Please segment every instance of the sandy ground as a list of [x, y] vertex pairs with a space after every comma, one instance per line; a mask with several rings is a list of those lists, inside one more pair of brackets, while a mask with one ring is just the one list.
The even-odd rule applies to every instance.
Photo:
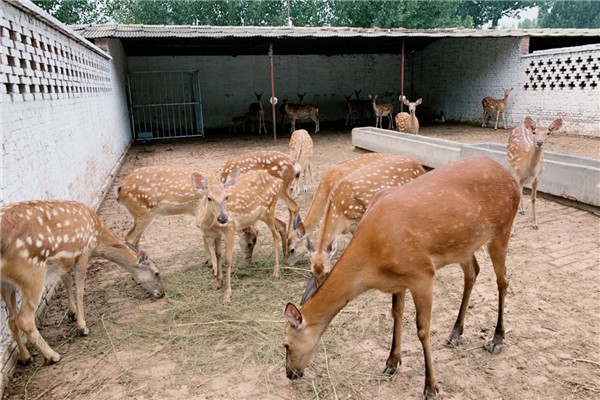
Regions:
[[[44, 365], [38, 353], [32, 366], [18, 367], [4, 395], [5, 399], [404, 399], [420, 399], [424, 380], [423, 352], [415, 331], [414, 307], [409, 297], [403, 325], [403, 364], [391, 379], [381, 375], [389, 350], [392, 325], [389, 296], [373, 291], [356, 298], [335, 318], [319, 345], [303, 379], [292, 382], [285, 377], [283, 339], [285, 303], [298, 301], [303, 290], [309, 266], [306, 261], [284, 269], [281, 281], [271, 280], [273, 258], [270, 235], [263, 225], [253, 263], [245, 266], [236, 253], [232, 304], [221, 305], [222, 291], [214, 290], [211, 269], [204, 265], [198, 230], [191, 215], [156, 218], [139, 243], [160, 266], [167, 294], [160, 300], [150, 299], [121, 268], [101, 259], [92, 260], [86, 286], [86, 316], [91, 335], [78, 338], [74, 325], [66, 317], [66, 300], [62, 289], [38, 326], [50, 345], [64, 356], [57, 365]], [[537, 205], [539, 231], [529, 228], [530, 209], [517, 217], [515, 233], [511, 241], [507, 263], [510, 286], [506, 304], [505, 324], [507, 331], [503, 352], [491, 356], [481, 346], [492, 337], [497, 314], [497, 291], [491, 263], [483, 251], [477, 254], [482, 269], [472, 296], [460, 347], [452, 349], [444, 346], [455, 319], [462, 290], [462, 273], [456, 264], [443, 269], [436, 276], [431, 346], [442, 399], [600, 399], [600, 218], [594, 214], [540, 198]], [[114, 190], [129, 172], [146, 165], [190, 165], [206, 172], [216, 172], [229, 156], [257, 149], [287, 150], [288, 134], [283, 134], [275, 144], [270, 136], [245, 136], [177, 142], [138, 144], [131, 149], [99, 211], [101, 218], [121, 237], [132, 223], [128, 212], [115, 201]], [[298, 198], [305, 214], [317, 183], [329, 166], [364, 152], [353, 148], [348, 130], [326, 130], [313, 136], [315, 184]], [[509, 132], [447, 124], [423, 128], [421, 134], [468, 142], [506, 142]], [[599, 158], [600, 140], [558, 136], [548, 144], [548, 150]], [[341, 249], [350, 238], [344, 236]], [[285, 218], [283, 206], [277, 211]]]

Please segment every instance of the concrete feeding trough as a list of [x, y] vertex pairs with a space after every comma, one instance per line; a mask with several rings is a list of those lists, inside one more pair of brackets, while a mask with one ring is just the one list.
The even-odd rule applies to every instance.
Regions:
[[[361, 127], [352, 130], [352, 142], [354, 146], [372, 151], [405, 155], [415, 159], [425, 166], [434, 168], [464, 158], [474, 156], [486, 156], [493, 159], [508, 168], [506, 145], [496, 143], [464, 144], [456, 142], [370, 127]], [[552, 152], [544, 152], [545, 168], [537, 191], [595, 206], [600, 208], [600, 160]]]

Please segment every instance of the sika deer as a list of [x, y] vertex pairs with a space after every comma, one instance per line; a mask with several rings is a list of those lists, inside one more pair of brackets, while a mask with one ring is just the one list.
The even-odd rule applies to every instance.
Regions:
[[[134, 220], [133, 225], [124, 238], [137, 247], [143, 233], [153, 219], [157, 216], [186, 214], [195, 216], [198, 203], [203, 195], [194, 188], [191, 177], [195, 170], [181, 167], [157, 166], [137, 168], [125, 178], [117, 190], [118, 195], [117, 200], [128, 209]], [[246, 259], [251, 259], [257, 239], [257, 231], [252, 228], [248, 228], [238, 234], [240, 247]], [[204, 252], [208, 254], [206, 247]]]
[[226, 287], [224, 298], [224, 302], [230, 302], [232, 293], [231, 284], [231, 275], [234, 237], [236, 232], [252, 226], [259, 220], [265, 222], [273, 235], [273, 244], [275, 255], [275, 262], [273, 274], [275, 278], [280, 278], [278, 241], [281, 240], [284, 253], [286, 245], [285, 240], [286, 229], [285, 224], [275, 218], [276, 201], [283, 187], [283, 181], [262, 170], [253, 170], [240, 175], [239, 170], [235, 169], [228, 174], [224, 184], [215, 178], [194, 173], [192, 179], [194, 187], [204, 195], [197, 209], [197, 224], [202, 230], [205, 247], [209, 250], [214, 273], [216, 277], [216, 287], [220, 288], [222, 284], [221, 255], [221, 241], [224, 237], [225, 247], [225, 257], [224, 266], [227, 270]]
[[346, 102], [347, 115], [346, 116], [346, 126], [351, 125], [349, 126], [354, 126], [356, 122], [360, 120], [360, 106], [358, 100], [351, 100], [351, 95], [344, 95]]
[[[343, 177], [330, 192], [321, 223], [317, 241], [314, 246], [311, 241], [307, 239], [307, 247], [310, 253], [311, 271], [317, 286], [321, 285], [331, 268], [330, 259], [337, 249], [337, 235], [355, 232], [373, 196], [381, 189], [403, 185], [424, 174], [425, 170], [419, 163], [412, 159], [402, 156], [390, 155], [377, 160], [373, 161], [358, 168]], [[308, 286], [304, 298], [310, 296], [316, 287]]]
[[488, 117], [495, 113], [496, 117], [495, 130], [497, 130], [498, 126], [498, 121], [500, 113], [502, 114], [504, 129], [507, 129], [505, 115], [506, 108], [508, 103], [509, 94], [512, 92], [512, 88], [503, 88], [504, 95], [504, 99], [495, 99], [490, 97], [486, 97], [482, 100], [483, 114], [482, 127], [486, 127]]
[[[58, 362], [61, 357], [46, 342], [40, 334], [35, 323], [35, 312], [40, 300], [45, 283], [64, 274], [65, 288], [68, 294], [68, 315], [77, 321], [77, 330], [82, 335], [88, 335], [89, 331], [85, 320], [83, 306], [85, 277], [90, 257], [101, 257], [117, 263], [129, 272], [137, 282], [155, 297], [162, 297], [164, 292], [157, 267], [144, 253], [122, 242], [101, 222], [96, 213], [84, 204], [70, 201], [32, 201], [13, 204], [0, 208], [0, 263], [1, 293], [8, 310], [8, 324], [19, 351], [19, 362], [26, 364], [33, 359], [18, 334], [21, 330], [39, 350], [47, 362]], [[76, 299], [73, 298], [71, 272], [75, 273]], [[21, 290], [21, 307], [17, 310], [16, 289]]]
[[395, 115], [396, 128], [398, 131], [403, 132], [415, 134], [419, 134], [419, 122], [416, 116], [416, 107], [422, 103], [422, 99], [420, 97], [416, 102], [411, 102], [402, 95], [402, 100], [404, 104], [408, 107], [409, 113], [401, 112]]
[[499, 297], [498, 319], [493, 340], [484, 347], [491, 353], [499, 352], [503, 344], [504, 332], [503, 315], [508, 283], [505, 263], [512, 224], [519, 205], [518, 184], [506, 169], [489, 158], [479, 157], [462, 160], [439, 168], [403, 186], [382, 190], [375, 196], [347, 248], [317, 292], [299, 309], [289, 302], [285, 311], [287, 322], [283, 344], [286, 350], [286, 374], [289, 379], [301, 378], [317, 344], [332, 320], [350, 301], [371, 288], [392, 294], [393, 335], [390, 353], [383, 374], [393, 375], [401, 361], [401, 329], [406, 289], [410, 290], [416, 309], [417, 333], [423, 349], [425, 362], [425, 376], [424, 395], [426, 399], [436, 399], [438, 391], [430, 345], [430, 327], [433, 296], [433, 282], [437, 270], [450, 263], [459, 263], [465, 273], [463, 298], [458, 316], [450, 337], [450, 343], [456, 342], [462, 333], [464, 319], [471, 291], [479, 270], [474, 254], [482, 245], [487, 247], [495, 271]]
[[310, 118], [315, 124], [315, 133], [319, 132], [320, 128], [318, 116], [318, 107], [312, 104], [304, 104], [304, 105], [288, 103], [288, 99], [283, 99], [283, 106], [286, 114], [291, 122], [291, 132], [296, 131], [295, 126], [296, 120], [301, 120], [306, 118]]
[[264, 107], [262, 101], [262, 94], [255, 93], [256, 98], [257, 102], [250, 104], [249, 109], [251, 125], [252, 125], [252, 121], [258, 120], [258, 133], [261, 134], [261, 127], [264, 131], [264, 133], [267, 133], [265, 125], [265, 118], [264, 120], [265, 112]]
[[[304, 191], [306, 191], [307, 171], [310, 175], [311, 183], [315, 183], [312, 172], [313, 142], [311, 137], [307, 131], [302, 129], [293, 132], [288, 145], [288, 148], [291, 158], [301, 166], [301, 170], [300, 174], [303, 176], [304, 184]], [[293, 191], [294, 195], [299, 193], [299, 178], [294, 181]]]
[[389, 103], [385, 103], [377, 104], [376, 101], [378, 95], [369, 95], [369, 99], [371, 99], [372, 103], [372, 107], [375, 113], [376, 119], [376, 123], [375, 127], [382, 128], [382, 118], [387, 117], [389, 121], [388, 129], [393, 129], [393, 120], [392, 116], [393, 114], [394, 108], [393, 104]]
[[237, 169], [242, 173], [252, 170], [264, 169], [272, 175], [283, 180], [283, 186], [279, 196], [286, 204], [290, 213], [288, 227], [292, 222], [293, 216], [300, 208], [297, 202], [291, 197], [290, 192], [294, 180], [299, 178], [301, 169], [301, 165], [293, 160], [290, 156], [282, 152], [267, 150], [260, 150], [241, 154], [228, 160], [221, 171], [221, 181], [224, 183], [228, 175], [232, 170]]
[[365, 112], [368, 112], [370, 115], [371, 120], [375, 117], [374, 110], [372, 105], [372, 101], [369, 99], [360, 99], [360, 94], [361, 90], [356, 91], [355, 89], [356, 101], [358, 106], [359, 118], [359, 122], [362, 121]]
[[306, 219], [303, 222], [299, 214], [294, 215], [293, 226], [294, 230], [290, 230], [288, 234], [288, 242], [289, 255], [285, 262], [292, 265], [299, 259], [303, 251], [306, 247], [302, 244], [303, 240], [312, 234], [323, 214], [331, 189], [345, 176], [352, 171], [366, 164], [390, 155], [381, 153], [367, 153], [347, 161], [343, 163], [334, 165], [328, 168], [319, 184], [311, 202], [309, 209], [306, 215]]
[[[536, 222], [535, 204], [537, 195], [537, 189], [544, 166], [543, 152], [543, 148], [545, 137], [557, 131], [562, 125], [562, 119], [556, 119], [551, 123], [546, 132], [542, 132], [536, 131], [536, 124], [530, 117], [526, 117], [524, 121], [523, 125], [514, 128], [509, 136], [507, 156], [510, 169], [519, 184], [520, 193], [522, 197], [523, 185], [531, 184], [532, 224], [532, 228], [537, 230], [538, 226]], [[523, 198], [521, 197], [521, 214], [524, 214]]]

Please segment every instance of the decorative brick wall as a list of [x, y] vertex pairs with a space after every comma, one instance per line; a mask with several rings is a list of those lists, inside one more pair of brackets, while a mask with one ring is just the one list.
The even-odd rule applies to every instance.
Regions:
[[423, 97], [423, 105], [418, 108], [423, 116], [434, 117], [443, 111], [447, 120], [481, 124], [482, 112], [481, 100], [487, 96], [503, 98], [503, 87], [512, 87], [506, 114], [508, 127], [518, 124], [528, 115], [534, 118], [540, 126], [548, 124], [556, 117], [562, 117], [564, 121], [561, 133], [600, 137], [600, 45], [595, 45], [549, 50], [526, 54], [522, 50], [528, 46], [528, 39], [508, 38], [477, 38], [443, 39], [431, 45], [415, 56], [413, 81], [415, 97]]
[[[126, 90], [126, 65], [124, 53], [119, 41], [107, 41], [107, 53], [94, 46], [26, 0], [0, 1], [0, 85], [1, 111], [0, 206], [19, 201], [39, 199], [67, 199], [79, 201], [97, 208], [115, 169], [126, 152], [131, 141]], [[6, 322], [6, 308], [0, 302], [0, 396], [14, 365], [16, 353]], [[54, 288], [49, 288], [39, 307], [40, 313], [51, 297]]]

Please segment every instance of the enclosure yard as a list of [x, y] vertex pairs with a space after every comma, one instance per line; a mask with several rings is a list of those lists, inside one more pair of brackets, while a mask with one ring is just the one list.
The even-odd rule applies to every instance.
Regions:
[[[192, 216], [157, 217], [146, 231], [139, 244], [161, 267], [166, 296], [154, 301], [123, 269], [105, 260], [93, 259], [87, 277], [85, 308], [90, 336], [78, 337], [75, 325], [67, 319], [66, 296], [61, 288], [39, 325], [42, 335], [64, 358], [56, 365], [45, 365], [37, 351], [33, 365], [18, 367], [5, 393], [5, 399], [402, 399], [421, 399], [424, 376], [422, 349], [416, 334], [414, 307], [409, 295], [403, 325], [403, 364], [392, 378], [382, 376], [391, 341], [390, 296], [372, 290], [351, 302], [339, 313], [323, 336], [303, 379], [291, 381], [286, 378], [282, 343], [285, 321], [282, 310], [289, 301], [298, 304], [307, 279], [309, 264], [305, 261], [283, 269], [280, 281], [271, 278], [273, 262], [271, 233], [262, 224], [253, 262], [245, 263], [236, 247], [234, 255], [233, 295], [231, 304], [222, 305], [223, 290], [215, 290], [212, 270], [205, 262], [200, 234]], [[504, 348], [499, 355], [490, 355], [482, 347], [493, 335], [497, 312], [497, 287], [489, 258], [481, 250], [477, 256], [482, 269], [473, 292], [460, 347], [444, 347], [459, 308], [463, 283], [462, 271], [456, 264], [440, 270], [435, 282], [431, 344], [441, 399], [600, 399], [600, 220], [597, 215], [541, 198], [538, 202], [538, 232], [529, 227], [530, 208], [516, 218], [516, 229], [510, 243], [507, 264], [510, 286], [506, 302], [505, 323], [507, 331]], [[154, 165], [196, 166], [199, 171], [215, 174], [229, 156], [257, 149], [287, 150], [289, 134], [283, 134], [275, 145], [269, 135], [135, 145], [130, 151], [99, 211], [100, 217], [122, 238], [133, 221], [127, 211], [115, 201], [115, 189], [127, 174], [139, 167]], [[348, 131], [325, 130], [313, 136], [315, 184], [298, 198], [304, 216], [317, 184], [327, 168], [364, 152], [353, 148]], [[506, 143], [508, 131], [445, 124], [421, 129], [421, 134], [473, 142], [495, 141]], [[556, 136], [546, 150], [598, 157], [600, 140]], [[287, 221], [287, 212], [281, 203], [277, 215]], [[345, 237], [340, 246], [343, 251], [350, 237]]]

